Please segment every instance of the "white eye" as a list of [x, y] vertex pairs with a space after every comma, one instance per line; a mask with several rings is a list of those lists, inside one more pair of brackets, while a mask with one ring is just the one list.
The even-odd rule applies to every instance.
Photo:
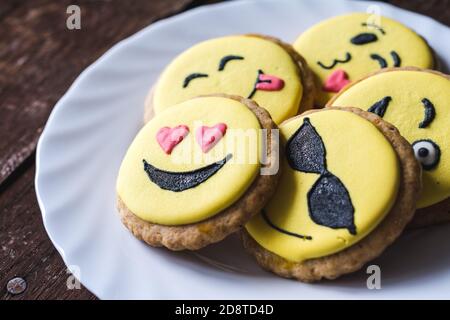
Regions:
[[422, 164], [423, 169], [430, 170], [434, 168], [438, 163], [440, 159], [440, 149], [437, 144], [430, 140], [418, 140], [413, 143], [413, 147], [415, 156], [418, 161]]

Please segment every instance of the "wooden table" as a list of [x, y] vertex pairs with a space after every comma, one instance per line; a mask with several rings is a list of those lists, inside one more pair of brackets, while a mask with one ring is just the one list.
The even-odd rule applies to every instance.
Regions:
[[[50, 241], [44, 229], [34, 190], [35, 158], [36, 143], [50, 113], [55, 104], [82, 70], [92, 63], [115, 43], [159, 19], [184, 11], [196, 6], [219, 1], [172, 0], [6, 0], [1, 0], [0, 5], [0, 233], [0, 299], [97, 299], [94, 295], [84, 288], [71, 290], [67, 289], [68, 272], [61, 258]], [[387, 2], [430, 16], [450, 26], [450, 0], [392, 0]], [[69, 31], [66, 27], [67, 7], [73, 3], [81, 8], [82, 29]], [[23, 293], [13, 295], [7, 291], [7, 283], [16, 276], [25, 279], [27, 286]]]

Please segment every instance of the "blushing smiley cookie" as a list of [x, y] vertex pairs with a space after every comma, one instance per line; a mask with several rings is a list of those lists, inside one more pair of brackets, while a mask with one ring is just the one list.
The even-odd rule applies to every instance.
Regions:
[[418, 211], [413, 221], [414, 225], [425, 225], [450, 220], [450, 128], [449, 124], [450, 114], [450, 76], [435, 71], [418, 69], [411, 68], [396, 68], [380, 71], [359, 81], [354, 83], [334, 97], [327, 106], [354, 106], [375, 113], [398, 128], [402, 134], [413, 146], [417, 160], [422, 164], [424, 189], [421, 197], [418, 201]]
[[296, 114], [299, 110], [303, 111], [311, 108], [313, 104], [314, 90], [314, 83], [312, 75], [302, 57], [290, 46], [274, 38], [256, 35], [239, 35], [212, 39], [198, 44], [185, 51], [170, 63], [161, 75], [156, 85], [147, 98], [145, 120], [149, 120], [153, 113], [158, 113], [175, 104], [200, 95], [221, 93], [237, 95], [254, 100], [262, 107], [268, 110], [273, 120], [278, 123]]
[[376, 115], [354, 108], [334, 108], [312, 111], [286, 121], [280, 127], [286, 159], [282, 165], [283, 173], [274, 196], [260, 214], [251, 219], [242, 233], [244, 245], [262, 267], [282, 276], [309, 282], [324, 278], [333, 279], [343, 274], [357, 270], [365, 263], [377, 256], [398, 237], [414, 214], [416, 198], [420, 189], [420, 166], [415, 160], [412, 148], [393, 126], [383, 121]]
[[[274, 191], [278, 175], [260, 175], [261, 168], [270, 166], [273, 147], [270, 137], [272, 129], [276, 127], [267, 112], [248, 99], [223, 95], [191, 99], [170, 108], [159, 114], [142, 128], [127, 151], [121, 166], [117, 181], [118, 206], [123, 222], [135, 236], [153, 246], [164, 246], [172, 250], [197, 249], [218, 241], [240, 228], [251, 216], [258, 212]], [[263, 151], [268, 160], [262, 165], [260, 159]], [[263, 140], [270, 144], [263, 150]]]
[[434, 54], [423, 38], [407, 27], [397, 21], [384, 17], [361, 13], [355, 13], [347, 15], [335, 17], [322, 22], [312, 27], [298, 37], [294, 44], [294, 48], [305, 58], [316, 76], [316, 84], [318, 91], [316, 105], [324, 106], [331, 97], [342, 89], [345, 85], [381, 68], [392, 67], [414, 66], [424, 68], [434, 68]]

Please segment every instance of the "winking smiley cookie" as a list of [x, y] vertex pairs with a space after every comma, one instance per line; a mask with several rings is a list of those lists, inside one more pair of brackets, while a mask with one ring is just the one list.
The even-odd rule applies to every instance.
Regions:
[[413, 225], [418, 226], [426, 225], [450, 220], [450, 121], [450, 76], [434, 71], [409, 67], [407, 68], [393, 68], [378, 72], [350, 85], [332, 99], [327, 106], [354, 106], [375, 113], [396, 126], [404, 137], [412, 144], [416, 157], [423, 167], [423, 192], [417, 203], [419, 209], [414, 218]]
[[229, 94], [238, 95], [255, 101], [269, 112], [273, 120], [278, 123], [305, 110], [312, 108], [315, 91], [313, 77], [304, 60], [291, 46], [271, 37], [258, 35], [237, 35], [211, 39], [200, 43], [188, 49], [173, 60], [164, 70], [146, 100], [145, 120], [173, 105], [194, 97], [207, 94]]

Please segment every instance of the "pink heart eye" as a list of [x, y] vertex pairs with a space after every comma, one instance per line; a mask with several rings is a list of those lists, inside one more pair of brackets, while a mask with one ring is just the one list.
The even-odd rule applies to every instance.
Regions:
[[156, 138], [159, 144], [163, 150], [166, 154], [171, 154], [174, 147], [180, 143], [189, 132], [189, 128], [184, 125], [180, 125], [173, 128], [168, 127], [164, 127], [160, 129], [157, 133]]
[[206, 126], [202, 126], [197, 129], [196, 135], [196, 139], [201, 148], [204, 153], [206, 153], [217, 144], [224, 135], [225, 135], [227, 128], [226, 124], [222, 123], [219, 123], [211, 127]]

